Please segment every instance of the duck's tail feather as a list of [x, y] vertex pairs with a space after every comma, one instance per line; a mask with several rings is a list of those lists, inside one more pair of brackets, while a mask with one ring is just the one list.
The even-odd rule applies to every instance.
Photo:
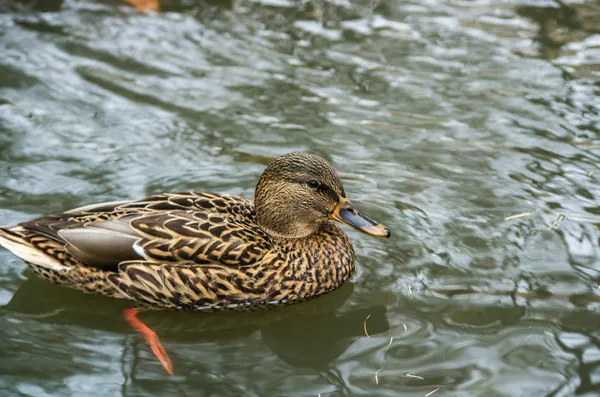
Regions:
[[52, 251], [51, 247], [47, 247], [43, 242], [57, 244], [57, 243], [42, 236], [39, 237], [41, 241], [36, 241], [24, 227], [18, 225], [10, 227], [0, 227], [0, 245], [7, 249], [26, 262], [35, 265], [48, 269], [56, 271], [65, 271], [68, 267], [56, 258], [51, 255]]
[[37, 275], [54, 283], [81, 290], [85, 292], [121, 298], [127, 297], [106, 281], [107, 272], [103, 270], [84, 266], [80, 261], [69, 254], [65, 249], [65, 243], [26, 228], [20, 225], [5, 227], [0, 227], [0, 245], [6, 248], [26, 262]]

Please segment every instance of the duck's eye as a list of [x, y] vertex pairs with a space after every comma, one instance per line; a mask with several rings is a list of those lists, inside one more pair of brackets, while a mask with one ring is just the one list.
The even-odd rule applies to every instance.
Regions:
[[315, 180], [310, 180], [309, 182], [308, 180], [308, 185], [313, 189], [317, 189], [319, 187], [319, 183]]

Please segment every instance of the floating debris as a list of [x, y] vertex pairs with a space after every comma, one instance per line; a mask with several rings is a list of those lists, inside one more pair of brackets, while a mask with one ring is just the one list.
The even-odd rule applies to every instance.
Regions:
[[391, 337], [388, 345], [386, 349], [384, 350], [387, 351], [389, 349], [392, 343], [393, 339], [393, 337]]
[[561, 214], [556, 221], [552, 223], [548, 229], [549, 230], [556, 226], [563, 221], [565, 217]]
[[411, 378], [419, 379], [420, 380], [424, 380], [424, 378], [413, 374], [407, 373], [406, 372], [405, 376]]
[[590, 171], [588, 174], [589, 178], [590, 177], [593, 175], [594, 171]]
[[29, 314], [25, 315], [26, 317], [31, 318], [40, 318], [38, 319], [48, 318], [56, 315], [66, 310], [65, 308], [57, 308], [46, 313], [34, 314]]
[[440, 388], [439, 386], [438, 388], [437, 388], [424, 396], [425, 397], [427, 397], [438, 391]]
[[408, 287], [409, 293], [411, 299], [414, 299], [414, 296], [412, 291], [412, 287], [409, 283]]
[[408, 330], [406, 324], [403, 324], [405, 332], [409, 331]]
[[375, 378], [376, 384], [379, 384], [378, 373], [384, 369], [382, 368], [381, 368], [377, 370], [375, 374]]
[[369, 314], [364, 321], [363, 326], [365, 335], [368, 337], [370, 337], [370, 336], [367, 330], [367, 321], [370, 317], [371, 315]]
[[508, 216], [509, 217], [504, 218], [505, 221], [509, 221], [510, 220], [519, 218], [529, 216], [535, 213], [537, 211], [534, 211], [530, 212], [526, 212]]

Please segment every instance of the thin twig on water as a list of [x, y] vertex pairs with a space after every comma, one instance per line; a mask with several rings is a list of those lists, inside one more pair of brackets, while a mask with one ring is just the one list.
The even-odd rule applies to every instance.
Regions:
[[533, 214], [537, 211], [533, 211], [531, 212], [527, 212], [511, 215], [504, 218], [505, 222], [506, 221], [519, 218], [528, 216]]
[[392, 343], [393, 339], [393, 336], [392, 338], [391, 336], [390, 341], [386, 349], [384, 350], [387, 351], [389, 349]]
[[375, 374], [376, 385], [377, 384], [379, 384], [378, 373], [384, 369], [382, 368], [380, 369], [378, 369]]
[[368, 337], [370, 337], [370, 336], [367, 330], [367, 321], [370, 317], [371, 315], [369, 314], [364, 321], [363, 326], [365, 335]]
[[548, 229], [549, 230], [556, 226], [563, 221], [565, 217], [561, 214], [556, 221], [553, 222]]

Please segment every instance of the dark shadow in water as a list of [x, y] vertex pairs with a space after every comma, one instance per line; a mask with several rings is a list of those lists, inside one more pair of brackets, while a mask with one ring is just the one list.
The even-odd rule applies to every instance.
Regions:
[[[314, 300], [269, 311], [233, 313], [199, 313], [160, 311], [143, 312], [140, 316], [144, 323], [156, 332], [163, 343], [179, 343], [226, 342], [247, 336], [259, 330], [265, 344], [283, 361], [295, 367], [326, 370], [331, 362], [344, 353], [357, 337], [364, 335], [363, 326], [365, 319], [369, 315], [369, 334], [373, 335], [387, 331], [389, 327], [384, 306], [376, 306], [364, 309], [339, 310], [352, 294], [354, 284], [348, 283], [336, 291]], [[2, 311], [23, 316], [52, 324], [62, 324], [115, 333], [134, 333], [123, 320], [122, 310], [132, 306], [131, 302], [91, 295], [55, 285], [32, 276], [22, 284]]]
[[[572, 354], [577, 358], [578, 364], [577, 374], [580, 382], [575, 391], [575, 395], [587, 395], [600, 390], [600, 380], [596, 375], [600, 366], [600, 360], [585, 358], [584, 355], [586, 351], [593, 351], [588, 344], [581, 345], [569, 346], [565, 343], [560, 338], [556, 338], [556, 342], [564, 351]], [[600, 336], [598, 333], [599, 316], [595, 313], [593, 314], [588, 311], [578, 311], [569, 314], [561, 318], [562, 327], [565, 332], [569, 332], [578, 333], [585, 336], [596, 350], [600, 350]], [[563, 395], [571, 386], [570, 384], [557, 389], [554, 393], [548, 395]]]
[[[554, 2], [549, 6], [526, 5], [516, 7], [517, 14], [527, 18], [539, 25], [539, 30], [536, 39], [540, 45], [540, 55], [547, 59], [551, 59], [556, 58], [561, 47], [566, 44], [578, 33], [583, 33], [584, 36], [600, 32], [600, 26], [597, 22], [600, 17], [600, 6], [595, 5], [593, 1], [587, 3], [567, 4], [559, 0]], [[569, 33], [567, 35], [560, 32], [561, 29]], [[549, 3], [541, 3], [546, 5]]]
[[14, 1], [1, 2], [4, 4], [0, 5], [0, 10], [9, 9], [16, 10], [14, 9], [25, 10], [32, 10], [43, 12], [55, 12], [60, 10], [65, 0], [18, 0]]
[[238, 7], [242, 1], [238, 0], [198, 0], [194, 1], [178, 0], [159, 0], [159, 9], [164, 12], [182, 12], [194, 9], [196, 10], [201, 9], [213, 9], [215, 12], [219, 10], [231, 10]]

